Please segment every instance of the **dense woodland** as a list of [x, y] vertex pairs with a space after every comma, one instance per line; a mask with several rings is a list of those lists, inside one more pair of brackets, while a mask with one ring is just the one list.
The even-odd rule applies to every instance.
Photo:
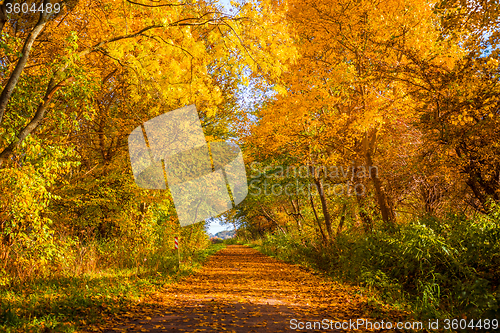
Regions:
[[249, 186], [248, 197], [236, 208], [224, 214], [223, 220], [238, 228], [238, 238], [276, 257], [316, 268], [336, 278], [366, 287], [381, 298], [424, 317], [452, 315], [468, 318], [495, 317], [500, 313], [500, 69], [499, 65], [500, 7], [498, 1], [436, 0], [271, 0], [234, 2], [231, 12], [213, 1], [75, 0], [24, 4], [5, 0], [0, 7], [0, 229], [0, 325], [21, 325], [23, 313], [12, 310], [10, 305], [27, 297], [21, 290], [48, 281], [129, 269], [138, 274], [172, 271], [175, 261], [172, 236], [181, 236], [183, 256], [192, 260], [210, 244], [204, 222], [180, 228], [170, 191], [144, 190], [134, 184], [126, 140], [132, 130], [152, 117], [195, 103], [208, 141], [238, 142], [244, 154]]

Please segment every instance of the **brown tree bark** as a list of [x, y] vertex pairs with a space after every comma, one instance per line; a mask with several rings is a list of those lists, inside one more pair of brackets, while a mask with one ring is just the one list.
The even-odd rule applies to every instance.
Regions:
[[314, 178], [314, 182], [317, 188], [319, 193], [322, 210], [328, 235], [330, 240], [333, 239], [332, 230], [332, 226], [331, 217], [328, 210], [326, 198], [324, 191], [323, 184], [320, 177], [315, 175]]
[[347, 204], [345, 203], [344, 203], [341, 210], [341, 215], [338, 227], [337, 228], [336, 237], [339, 237], [342, 231], [342, 229], [344, 225], [346, 212], [347, 208]]
[[71, 81], [74, 79], [71, 77], [62, 81], [55, 86], [50, 84], [42, 103], [38, 107], [34, 117], [21, 131], [17, 136], [14, 141], [9, 144], [0, 154], [0, 166], [8, 160], [8, 159], [20, 145], [24, 139], [36, 129], [42, 121], [46, 111], [49, 105], [52, 100], [55, 93], [61, 88], [66, 85], [66, 81]]
[[370, 174], [369, 175], [373, 182], [378, 205], [382, 216], [383, 221], [390, 227], [394, 227], [394, 222], [395, 216], [393, 211], [389, 205], [388, 206], [387, 197], [383, 188], [380, 180], [377, 175], [375, 175], [371, 167], [374, 166], [373, 164], [372, 156], [375, 146], [377, 129], [371, 129], [365, 136], [363, 143], [363, 148], [365, 157], [366, 165]]
[[310, 193], [309, 194], [310, 202], [315, 218], [317, 225], [320, 231], [322, 237], [323, 243], [327, 243], [327, 238], [323, 230], [318, 216], [316, 211], [313, 199]]
[[[0, 124], [2, 123], [6, 108], [12, 94], [27, 63], [33, 44], [42, 31], [48, 21], [50, 14], [44, 11], [40, 14], [40, 18], [26, 39], [22, 49], [22, 54], [8, 80], [0, 95]], [[1, 28], [2, 30], [6, 20], [6, 16], [4, 19], [0, 13], [0, 20]], [[3, 4], [0, 11], [1, 12], [6, 9]], [[49, 0], [44, 0], [44, 9], [46, 4]]]
[[285, 230], [281, 227], [277, 221], [272, 217], [270, 215], [264, 208], [261, 208], [262, 213], [263, 211], [263, 216], [269, 221], [276, 225], [277, 228], [284, 234], [286, 234]]
[[3, 31], [3, 29], [5, 25], [8, 20], [6, 9], [7, 5], [12, 3], [12, 0], [5, 0], [0, 6], [0, 35]]

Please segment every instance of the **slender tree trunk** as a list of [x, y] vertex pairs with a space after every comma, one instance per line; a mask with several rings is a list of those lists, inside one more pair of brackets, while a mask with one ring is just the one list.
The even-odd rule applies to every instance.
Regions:
[[365, 212], [364, 211], [364, 205], [365, 207], [364, 200], [358, 195], [356, 195], [356, 199], [358, 206], [359, 210], [359, 214], [363, 222], [363, 226], [365, 231], [365, 233], [371, 233], [373, 229], [373, 223], [371, 217]]
[[8, 20], [6, 9], [7, 5], [12, 3], [12, 0], [5, 0], [1, 6], [0, 4], [0, 35], [3, 31], [3, 29], [5, 25]]
[[346, 213], [347, 205], [345, 202], [342, 207], [340, 220], [337, 228], [336, 237], [339, 237], [342, 231], [343, 226], [345, 221], [345, 217]]
[[300, 235], [302, 232], [302, 228], [300, 220], [301, 214], [300, 215], [300, 210], [298, 210], [298, 206], [296, 207], [293, 199], [291, 199], [292, 210], [293, 211], [289, 213], [287, 210], [285, 205], [283, 203], [282, 206], [284, 210], [287, 215], [292, 217], [296, 223], [297, 224], [297, 228]]
[[309, 196], [311, 205], [315, 218], [317, 225], [320, 231], [322, 237], [323, 243], [327, 243], [327, 239], [325, 234], [323, 230], [317, 213], [315, 207], [313, 199], [310, 193]]
[[474, 195], [479, 202], [480, 206], [477, 207], [481, 212], [485, 214], [489, 211], [489, 207], [487, 206], [488, 198], [481, 191], [477, 182], [474, 178], [475, 177], [469, 175], [468, 180], [467, 178], [466, 183], [472, 191]]
[[319, 193], [322, 210], [329, 239], [333, 239], [332, 230], [332, 226], [331, 217], [328, 210], [326, 198], [324, 191], [323, 185], [320, 177], [314, 177], [314, 182], [317, 188]]
[[[49, 14], [45, 11], [40, 14], [40, 18], [28, 36], [23, 46], [22, 54], [8, 80], [6, 85], [3, 89], [0, 95], [0, 124], [2, 123], [6, 108], [12, 94], [16, 86], [29, 58], [30, 52], [34, 43], [36, 39], [42, 31], [48, 21]], [[0, 22], [2, 30], [6, 20], [2, 23], [2, 14], [0, 14]], [[43, 4], [46, 5], [49, 0], [45, 0]], [[2, 5], [2, 11], [6, 8]]]
[[18, 135], [0, 154], [0, 166], [8, 160], [8, 159], [20, 145], [24, 139], [34, 131], [39, 125], [43, 119], [45, 113], [52, 99], [55, 92], [65, 85], [66, 81], [73, 78], [69, 78], [65, 80], [54, 86], [50, 85], [44, 98], [42, 103], [38, 107], [34, 117], [21, 131]]
[[261, 209], [264, 214], [264, 216], [268, 221], [273, 222], [283, 234], [286, 234], [285, 230], [283, 229], [275, 219], [271, 217], [269, 213], [263, 208], [261, 208]]
[[374, 171], [373, 167], [373, 163], [372, 156], [374, 150], [376, 139], [376, 129], [371, 129], [365, 136], [363, 144], [364, 151], [366, 164], [366, 168], [368, 168], [369, 175], [373, 182], [375, 190], [375, 194], [377, 199], [378, 204], [383, 220], [388, 226], [393, 227], [394, 223], [395, 216], [393, 211], [388, 204], [386, 195], [384, 190], [381, 184], [380, 180]]

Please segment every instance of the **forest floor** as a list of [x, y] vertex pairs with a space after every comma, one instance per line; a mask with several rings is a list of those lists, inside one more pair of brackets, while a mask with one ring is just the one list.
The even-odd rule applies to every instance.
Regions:
[[[371, 301], [357, 288], [340, 284], [298, 266], [285, 263], [266, 256], [254, 249], [239, 245], [231, 245], [213, 255], [199, 272], [165, 288], [162, 292], [153, 294], [149, 299], [138, 305], [130, 306], [127, 312], [107, 318], [104, 325], [86, 326], [85, 330], [93, 332], [250, 332], [345, 332], [353, 330], [354, 323], [362, 323], [356, 327], [358, 332], [368, 330], [362, 320], [381, 323], [403, 321], [402, 314], [392, 310], [389, 306]], [[398, 332], [395, 329], [391, 330], [384, 329], [383, 332]], [[321, 328], [317, 322], [322, 322]]]

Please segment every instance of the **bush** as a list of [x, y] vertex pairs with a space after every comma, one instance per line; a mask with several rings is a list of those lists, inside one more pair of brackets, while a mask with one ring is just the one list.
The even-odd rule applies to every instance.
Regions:
[[343, 233], [331, 246], [324, 248], [316, 248], [289, 235], [277, 234], [267, 235], [263, 240], [261, 248], [263, 252], [287, 261], [310, 265], [342, 280], [357, 283], [371, 289], [377, 289], [383, 297], [394, 302], [409, 302], [420, 318], [455, 316], [466, 316], [470, 318], [493, 317], [500, 315], [500, 234], [499, 213], [493, 213], [488, 216], [482, 216], [473, 220], [457, 215], [451, 215], [441, 220], [430, 217], [421, 218], [406, 225], [399, 226], [393, 234], [379, 229], [370, 234], [355, 234]]

